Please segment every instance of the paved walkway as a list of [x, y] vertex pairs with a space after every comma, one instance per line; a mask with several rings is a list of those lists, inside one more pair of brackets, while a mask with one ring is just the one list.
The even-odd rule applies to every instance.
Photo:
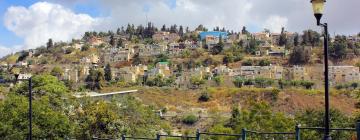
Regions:
[[108, 96], [122, 94], [134, 93], [138, 91], [139, 90], [127, 90], [125, 91], [121, 91], [106, 93], [90, 92], [79, 92], [75, 93], [75, 97], [78, 98], [85, 97], [83, 96], [96, 97]]

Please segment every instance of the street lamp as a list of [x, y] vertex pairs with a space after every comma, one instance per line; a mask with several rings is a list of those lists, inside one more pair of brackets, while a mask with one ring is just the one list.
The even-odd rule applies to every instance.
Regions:
[[28, 113], [29, 117], [28, 115], [29, 119], [28, 117], [29, 121], [29, 133], [28, 140], [32, 140], [32, 79], [31, 76], [28, 80], [29, 82], [29, 86], [28, 84], [29, 88], [29, 115]]
[[29, 130], [27, 140], [32, 140], [32, 77], [30, 76], [21, 76], [21, 78], [19, 78], [17, 77], [16, 83], [18, 80], [23, 81], [28, 81], [28, 94], [29, 92], [28, 98], [29, 102], [28, 115], [29, 127], [28, 125]]
[[325, 2], [327, 2], [324, 0], [311, 0], [312, 5], [313, 9], [314, 15], [317, 21], [317, 25], [323, 27], [324, 29], [324, 68], [325, 90], [325, 113], [324, 120], [325, 124], [324, 135], [324, 140], [331, 140], [330, 131], [330, 118], [329, 111], [330, 113], [329, 106], [329, 87], [328, 68], [328, 27], [327, 23], [321, 23], [321, 18], [323, 14]]
[[311, 1], [313, 8], [314, 16], [316, 17], [317, 21], [317, 25], [318, 25], [322, 24], [320, 22], [320, 20], [323, 14], [325, 2], [327, 1], [324, 0], [311, 0]]

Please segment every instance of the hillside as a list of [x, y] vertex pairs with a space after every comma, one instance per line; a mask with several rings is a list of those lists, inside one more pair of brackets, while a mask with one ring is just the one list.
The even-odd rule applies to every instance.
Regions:
[[[216, 120], [216, 118], [230, 119], [233, 107], [237, 106], [242, 109], [248, 109], [255, 102], [260, 102], [264, 101], [270, 104], [271, 110], [274, 112], [284, 113], [288, 116], [294, 116], [308, 110], [314, 109], [315, 110], [323, 110], [324, 102], [323, 92], [316, 90], [292, 89], [287, 89], [280, 91], [278, 95], [273, 93], [278, 91], [271, 89], [249, 88], [246, 87], [242, 88], [233, 88], [213, 87], [203, 90], [178, 90], [166, 88], [144, 88], [137, 93], [133, 94], [133, 96], [137, 97], [146, 105], [154, 106], [160, 110], [167, 110], [164, 114], [166, 120], [172, 122], [172, 126], [181, 132], [188, 129], [195, 130], [195, 128], [208, 129]], [[331, 108], [336, 109], [348, 116], [356, 115], [359, 110], [356, 106], [358, 103], [358, 99], [354, 97], [359, 95], [359, 90], [353, 92], [348, 94], [343, 94], [344, 91], [332, 90], [331, 103]], [[197, 124], [191, 126], [185, 125], [179, 120], [188, 114], [195, 114], [201, 118]], [[200, 94], [206, 91], [210, 96], [210, 100], [206, 102], [199, 101]]]

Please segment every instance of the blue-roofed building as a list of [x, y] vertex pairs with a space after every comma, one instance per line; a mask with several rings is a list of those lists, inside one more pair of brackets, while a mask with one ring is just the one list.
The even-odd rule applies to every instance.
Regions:
[[217, 37], [215, 38], [220, 38], [220, 35], [222, 39], [227, 39], [228, 34], [227, 32], [213, 31], [209, 31], [207, 32], [201, 32], [200, 35], [200, 39], [202, 40], [206, 38], [208, 36]]

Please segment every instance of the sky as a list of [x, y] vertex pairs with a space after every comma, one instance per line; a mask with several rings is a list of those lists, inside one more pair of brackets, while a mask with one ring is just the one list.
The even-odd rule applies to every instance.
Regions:
[[[29, 49], [38, 47], [45, 44], [50, 37], [55, 41], [69, 41], [73, 38], [79, 38], [87, 31], [103, 31], [114, 30], [129, 23], [146, 25], [147, 22], [153, 22], [156, 26], [161, 27], [164, 23], [168, 26], [174, 24], [188, 26], [192, 29], [201, 24], [212, 30], [216, 26], [239, 32], [244, 25], [251, 32], [259, 32], [269, 28], [271, 32], [280, 32], [282, 26], [289, 32], [301, 32], [306, 29], [310, 29], [321, 31], [321, 29], [315, 25], [315, 19], [312, 12], [310, 0], [45, 0], [41, 1], [35, 0], [0, 0], [0, 57], [24, 49]], [[360, 32], [360, 18], [354, 15], [360, 12], [360, 0], [327, 0], [323, 20], [329, 24], [329, 32], [332, 34], [342, 34], [351, 35]]]

